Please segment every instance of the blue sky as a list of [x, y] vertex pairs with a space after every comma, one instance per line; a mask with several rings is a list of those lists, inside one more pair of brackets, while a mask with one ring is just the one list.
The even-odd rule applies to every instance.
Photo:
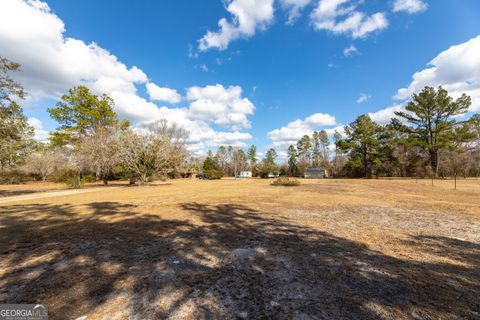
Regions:
[[[324, 128], [332, 132], [361, 114], [369, 113], [381, 123], [400, 107], [411, 93], [424, 85], [444, 85], [454, 93], [467, 92], [475, 99], [471, 111], [480, 111], [479, 91], [480, 29], [480, 2], [475, 0], [393, 0], [387, 1], [315, 0], [151, 1], [40, 1], [2, 0], [0, 6], [0, 54], [25, 65], [19, 78], [32, 96], [24, 104], [26, 112], [43, 137], [56, 126], [44, 111], [71, 85], [85, 83], [96, 92], [105, 91], [113, 95], [121, 115], [132, 119], [137, 125], [163, 116], [192, 129], [191, 150], [200, 154], [225, 142], [242, 146], [256, 144], [262, 151], [272, 145], [281, 151], [303, 134]], [[217, 24], [223, 17], [226, 25], [222, 31]], [[295, 5], [304, 5], [295, 16]], [[416, 72], [421, 72], [416, 80], [412, 78]], [[433, 66], [435, 75], [427, 70]]]

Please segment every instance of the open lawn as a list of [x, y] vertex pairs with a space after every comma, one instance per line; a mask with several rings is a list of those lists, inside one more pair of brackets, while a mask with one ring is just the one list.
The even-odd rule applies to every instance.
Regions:
[[[453, 181], [436, 181], [433, 188], [428, 180], [303, 180], [299, 187], [270, 186], [271, 180], [242, 180], [224, 179], [219, 181], [176, 180], [139, 187], [120, 186], [91, 188], [84, 191], [45, 197], [39, 191], [58, 190], [59, 185], [27, 184], [22, 187], [0, 186], [4, 196], [0, 205], [0, 303], [45, 303], [52, 319], [149, 319], [167, 318], [178, 319], [270, 318], [278, 319], [480, 319], [480, 180], [459, 180], [458, 190], [453, 190]], [[19, 189], [32, 191], [37, 196], [25, 199]]]

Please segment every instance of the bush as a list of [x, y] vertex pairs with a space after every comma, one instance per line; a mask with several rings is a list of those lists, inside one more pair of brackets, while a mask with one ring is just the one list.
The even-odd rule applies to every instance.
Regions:
[[96, 175], [93, 173], [90, 173], [86, 174], [82, 176], [82, 180], [87, 183], [92, 183], [97, 181], [96, 179]]
[[79, 189], [83, 188], [85, 181], [85, 179], [80, 177], [79, 175], [75, 174], [75, 175], [70, 177], [65, 180], [65, 182], [69, 188], [74, 189]]
[[203, 173], [205, 178], [211, 180], [220, 179], [223, 177], [223, 173], [219, 168], [217, 164], [212, 158], [208, 157], [207, 157], [203, 164]]
[[56, 171], [49, 176], [49, 180], [55, 182], [61, 183], [65, 183], [68, 178], [72, 176], [72, 172], [76, 172], [74, 170], [65, 168], [63, 168]]
[[205, 170], [204, 173], [205, 178], [211, 180], [221, 179], [223, 177], [223, 173], [219, 170], [211, 169], [209, 170]]
[[287, 177], [282, 177], [275, 179], [271, 184], [271, 185], [276, 186], [296, 186], [300, 185], [300, 181], [299, 180]]
[[62, 169], [57, 171], [51, 175], [51, 180], [55, 182], [61, 183], [65, 183], [69, 188], [75, 189], [79, 189], [83, 187], [85, 182], [91, 181], [91, 180], [95, 181], [95, 174], [88, 174], [82, 177], [80, 177], [77, 171], [72, 169]]
[[13, 171], [8, 171], [1, 173], [0, 174], [0, 184], [18, 184], [23, 183], [32, 179], [28, 175], [21, 171], [17, 170], [11, 170]]

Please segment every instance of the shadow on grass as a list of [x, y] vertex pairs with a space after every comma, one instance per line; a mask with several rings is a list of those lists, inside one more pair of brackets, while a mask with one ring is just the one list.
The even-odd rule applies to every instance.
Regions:
[[136, 206], [110, 202], [88, 204], [89, 214], [81, 214], [71, 205], [57, 205], [36, 204], [0, 206], [0, 303], [47, 303], [52, 319], [76, 318], [85, 315], [97, 317], [145, 319], [172, 318], [240, 318], [311, 319], [480, 318], [480, 270], [480, 250], [478, 244], [443, 237], [414, 237], [407, 243], [418, 250], [419, 256], [426, 253], [449, 258], [451, 263], [420, 262], [397, 259], [369, 249], [365, 245], [312, 229], [295, 225], [243, 206], [228, 204], [209, 206], [198, 203], [183, 203], [177, 210], [190, 212], [196, 222], [162, 219], [154, 212], [148, 215], [135, 213]]
[[0, 199], [3, 197], [15, 196], [31, 194], [36, 193], [39, 191], [33, 190], [4, 190], [0, 189]]

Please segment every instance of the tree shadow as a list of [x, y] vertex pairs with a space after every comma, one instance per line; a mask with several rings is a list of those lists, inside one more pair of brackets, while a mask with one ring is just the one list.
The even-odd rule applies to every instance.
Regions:
[[453, 260], [449, 262], [426, 262], [398, 259], [370, 249], [363, 244], [295, 224], [287, 220], [240, 205], [229, 204], [209, 205], [198, 203], [182, 203], [177, 210], [190, 213], [191, 220], [161, 219], [158, 213], [138, 214], [134, 205], [111, 202], [89, 203], [84, 213], [73, 205], [32, 204], [0, 206], [0, 303], [46, 303], [52, 319], [74, 318], [87, 315], [97, 318], [131, 318], [135, 319], [188, 318], [213, 319], [219, 318], [330, 319], [387, 319], [480, 318], [480, 270], [479, 244], [442, 237], [412, 237], [407, 244], [417, 249], [420, 254], [427, 253]]
[[38, 192], [39, 191], [33, 190], [4, 190], [0, 189], [0, 200], [4, 197], [16, 196], [30, 194]]

